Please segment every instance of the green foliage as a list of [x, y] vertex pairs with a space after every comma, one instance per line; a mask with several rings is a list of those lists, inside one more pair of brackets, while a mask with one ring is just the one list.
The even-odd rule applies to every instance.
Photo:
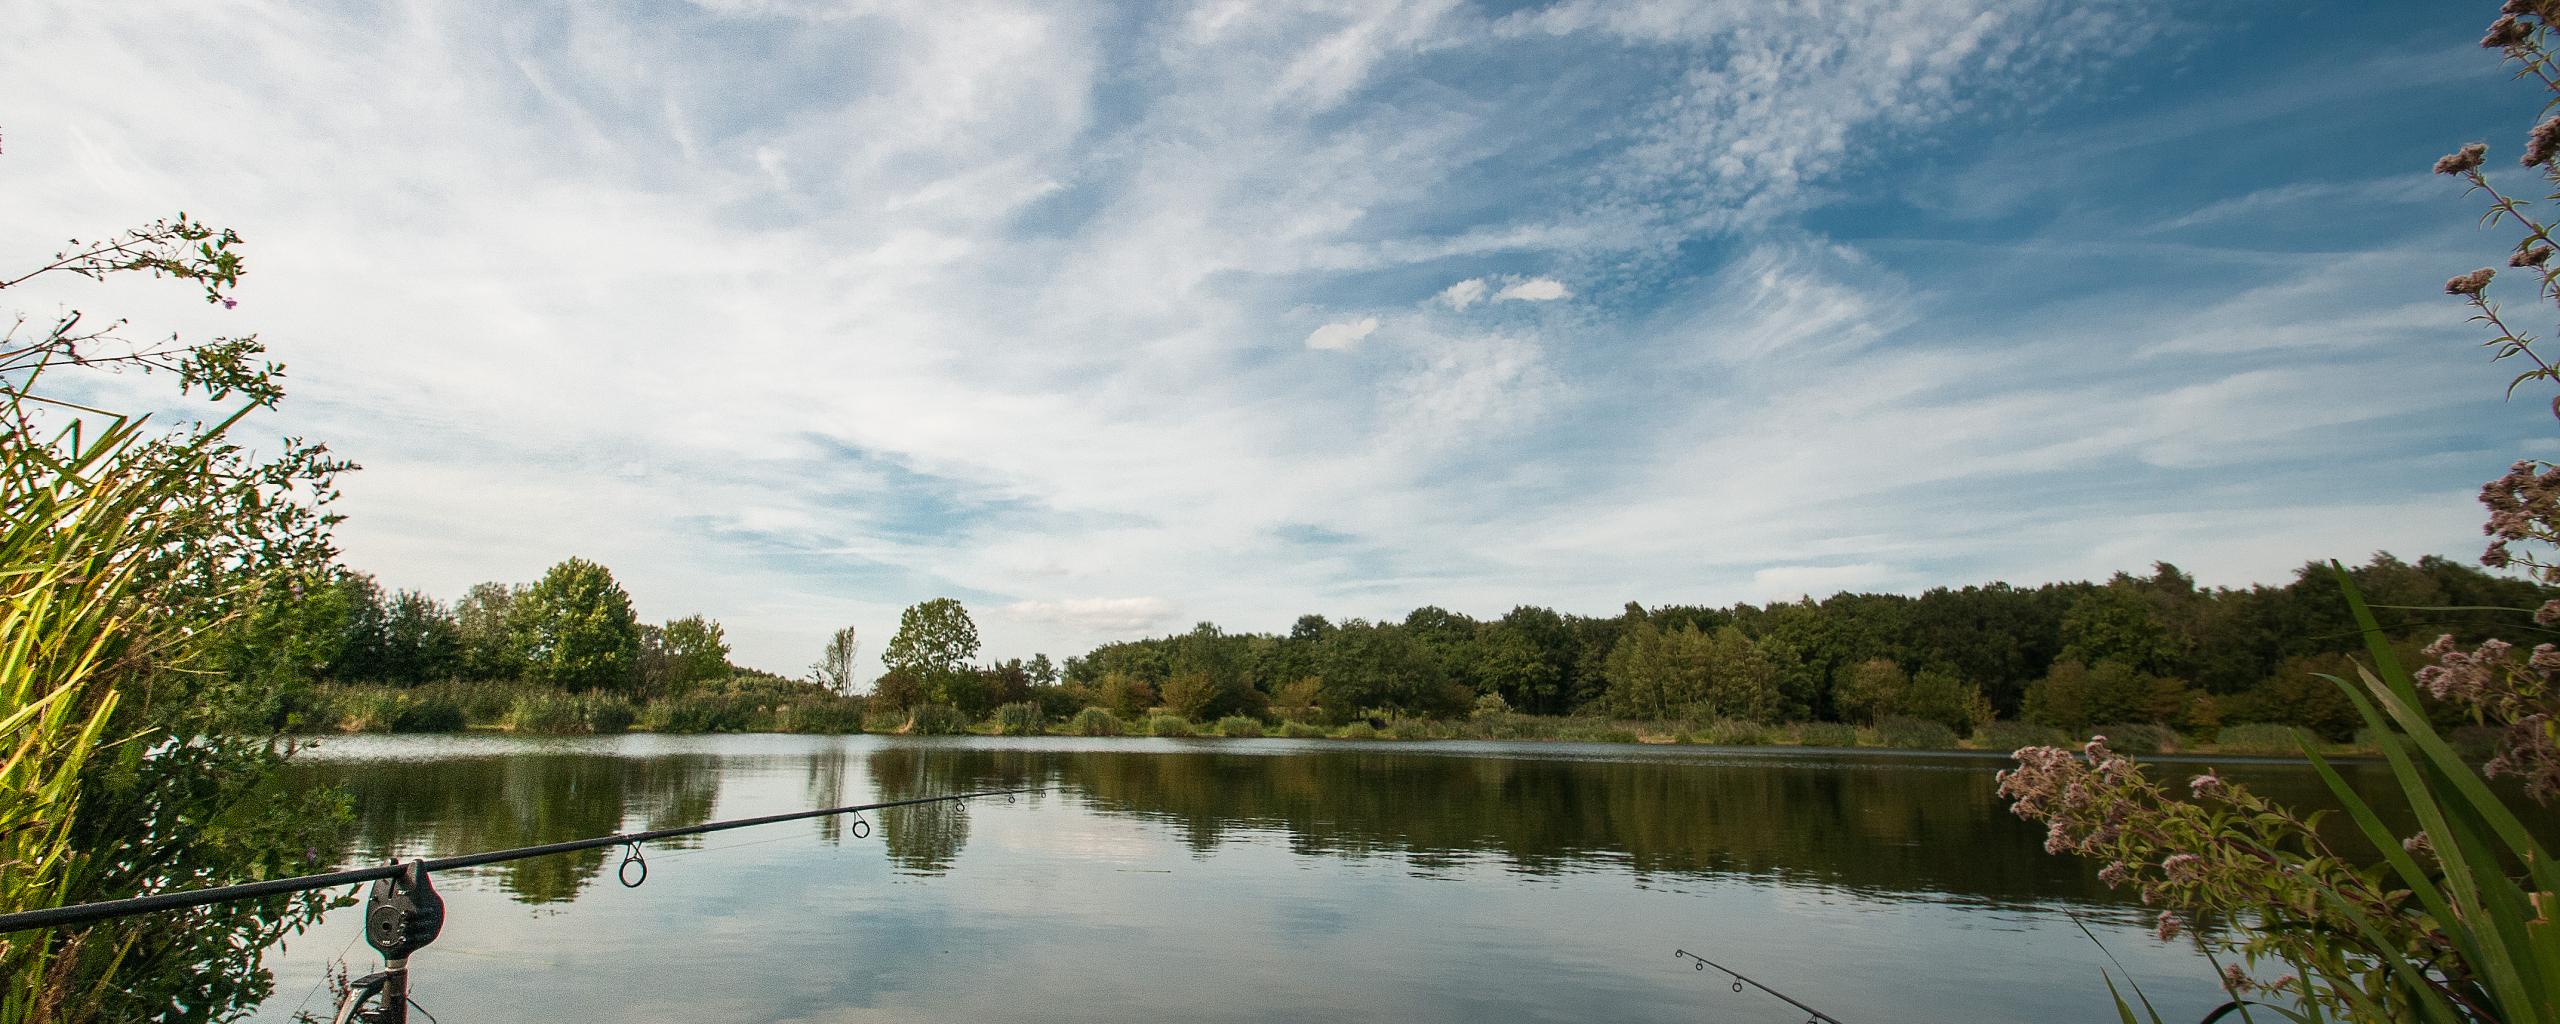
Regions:
[[1369, 740], [1376, 739], [1380, 733], [1365, 720], [1344, 726], [1333, 734], [1335, 738], [1353, 740]]
[[2056, 728], [2021, 721], [2005, 720], [1992, 723], [1976, 731], [1972, 739], [1979, 745], [1988, 750], [2011, 751], [2027, 747], [2042, 746], [2059, 747], [2071, 745], [2074, 741], [2069, 735]]
[[1432, 740], [1456, 738], [1456, 727], [1448, 722], [1432, 719], [1401, 715], [1390, 719], [1381, 733], [1385, 738], [1399, 740]]
[[1856, 727], [1843, 723], [1821, 722], [1808, 722], [1797, 726], [1797, 739], [1800, 744], [1813, 747], [1851, 748], [1857, 745], [1858, 734]]
[[630, 702], [617, 694], [594, 692], [570, 692], [538, 690], [518, 695], [502, 724], [510, 731], [535, 734], [563, 735], [572, 734], [610, 734], [624, 732], [638, 717]]
[[2306, 729], [2269, 723], [2249, 723], [2223, 727], [2212, 741], [2217, 750], [2228, 753], [2280, 756], [2292, 756], [2307, 748], [2317, 749], [2320, 737]]
[[1909, 677], [1899, 665], [1887, 658], [1872, 658], [1853, 666], [1834, 692], [1833, 703], [1841, 721], [1870, 725], [1880, 715], [1891, 713], [1910, 686]]
[[979, 637], [973, 621], [958, 600], [938, 598], [909, 607], [902, 613], [899, 628], [882, 653], [883, 668], [912, 677], [926, 700], [967, 708], [978, 701], [977, 682], [966, 665], [979, 652]]
[[447, 694], [404, 691], [377, 686], [358, 687], [324, 687], [311, 696], [311, 706], [326, 718], [313, 720], [315, 726], [349, 732], [450, 732], [465, 729], [467, 721], [462, 704]]
[[915, 672], [901, 669], [893, 669], [885, 672], [874, 680], [869, 694], [872, 704], [878, 708], [905, 711], [926, 702], [927, 698], [923, 682]]
[[1172, 715], [1154, 715], [1147, 720], [1147, 735], [1158, 737], [1189, 737], [1196, 736], [1199, 730], [1196, 724], [1187, 719]]
[[1189, 672], [1174, 675], [1161, 687], [1160, 696], [1163, 706], [1175, 716], [1195, 720], [1205, 718], [1210, 708], [1216, 701], [1218, 694], [1208, 675], [1200, 672]]
[[2061, 659], [2087, 664], [2116, 661], [2140, 672], [2161, 673], [2171, 672], [2180, 661], [2181, 652], [2156, 604], [2137, 583], [2125, 578], [2088, 592], [2072, 605], [2060, 624]]
[[1887, 716], [1879, 720], [1875, 728], [1875, 735], [1879, 745], [1890, 748], [1909, 749], [1949, 750], [1961, 748], [1960, 739], [1952, 729], [1939, 722], [1902, 716]]
[[1016, 702], [1000, 706], [995, 711], [991, 721], [999, 735], [1014, 736], [1032, 736], [1042, 734], [1045, 730], [1045, 719], [1039, 706], [1030, 702]]
[[1328, 734], [1323, 727], [1304, 721], [1291, 720], [1282, 723], [1277, 734], [1285, 738], [1298, 739], [1325, 738]]
[[1066, 731], [1072, 735], [1092, 737], [1122, 735], [1122, 723], [1110, 710], [1100, 707], [1087, 707], [1075, 714], [1066, 724]]
[[973, 722], [969, 716], [958, 708], [946, 704], [928, 703], [913, 707], [902, 731], [910, 735], [962, 735], [968, 733]]
[[481, 679], [515, 679], [525, 674], [526, 666], [514, 632], [514, 606], [522, 588], [492, 582], [473, 585], [454, 609], [460, 674]]
[[[0, 912], [265, 878], [310, 869], [308, 850], [332, 847], [348, 814], [336, 793], [278, 793], [270, 783], [283, 758], [260, 736], [223, 733], [281, 726], [291, 697], [332, 656], [339, 617], [296, 614], [333, 576], [334, 475], [352, 467], [292, 438], [261, 462], [230, 436], [248, 414], [281, 398], [281, 373], [252, 336], [176, 345], [134, 342], [70, 312], [25, 335], [26, 319], [0, 327], [0, 411], [11, 427], [0, 443], [0, 489], [10, 513], [0, 532], [0, 648], [0, 789]], [[71, 940], [58, 931], [18, 935], [0, 953], [0, 1019], [208, 1021], [236, 1016], [268, 993], [272, 980], [244, 950], [261, 948], [301, 928], [337, 897], [321, 892], [95, 925]], [[179, 217], [102, 241], [77, 242], [37, 272], [0, 281], [5, 290], [57, 271], [97, 278], [136, 270], [201, 284], [208, 301], [221, 301], [241, 272], [237, 236]], [[64, 379], [102, 368], [174, 375], [181, 393], [241, 403], [231, 414], [166, 433], [146, 433], [142, 420], [88, 407], [102, 392]]]
[[729, 650], [721, 624], [698, 615], [668, 621], [663, 627], [638, 627], [641, 641], [638, 663], [643, 690], [654, 693], [732, 674], [727, 659]]
[[1214, 725], [1215, 734], [1226, 737], [1243, 738], [1261, 737], [1266, 733], [1262, 721], [1247, 716], [1231, 715], [1220, 719]]
[[852, 694], [856, 686], [856, 668], [859, 645], [857, 632], [854, 626], [845, 626], [832, 632], [818, 660], [810, 667], [812, 678], [820, 684], [840, 694]]
[[1709, 633], [1690, 625], [1666, 632], [1647, 620], [1628, 629], [1612, 648], [1605, 665], [1613, 706], [1624, 715], [1661, 720], [1690, 714], [1767, 721], [1775, 719], [1780, 705], [1779, 664], [1737, 627], [1728, 625]]
[[1782, 737], [1781, 730], [1767, 724], [1738, 719], [1722, 718], [1705, 722], [1695, 727], [1690, 733], [1693, 742], [1718, 746], [1761, 746], [1779, 742]]
[[2180, 749], [2182, 739], [2175, 730], [2152, 723], [2117, 722], [2100, 724], [2092, 728], [2092, 734], [2105, 737], [2109, 746], [2127, 753], [2148, 755], [2152, 754], [2173, 753]]
[[2027, 689], [2024, 715], [2030, 721], [2079, 734], [2100, 721], [2162, 722], [2175, 720], [2193, 697], [2182, 681], [2142, 674], [2123, 662], [2109, 661], [2090, 666], [2068, 660], [2056, 662], [2048, 674]]
[[1133, 676], [1120, 672], [1111, 672], [1101, 678], [1096, 695], [1097, 705], [1124, 719], [1134, 719], [1142, 717], [1148, 709], [1156, 705], [1158, 698], [1154, 688]]
[[605, 567], [574, 556], [556, 565], [512, 603], [510, 623], [528, 681], [573, 690], [621, 690], [634, 685], [642, 643], [629, 597]]

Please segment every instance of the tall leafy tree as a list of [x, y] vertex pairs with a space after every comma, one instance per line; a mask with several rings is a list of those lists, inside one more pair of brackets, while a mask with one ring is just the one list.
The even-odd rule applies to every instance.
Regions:
[[960, 678], [979, 652], [980, 640], [974, 623], [959, 600], [939, 597], [910, 607], [902, 613], [899, 628], [881, 655], [887, 670], [905, 672], [918, 679], [930, 699], [956, 703], [961, 690], [970, 689], [970, 682]]
[[511, 619], [518, 652], [529, 680], [576, 690], [628, 689], [636, 682], [641, 643], [639, 627], [628, 595], [604, 566], [574, 556], [554, 566], [513, 603]]
[[450, 677], [457, 673], [461, 660], [460, 632], [450, 612], [440, 602], [418, 591], [402, 590], [395, 593], [384, 606], [381, 634], [381, 650], [386, 679], [412, 685]]
[[514, 605], [523, 588], [493, 581], [473, 585], [454, 609], [462, 673], [477, 679], [515, 679], [524, 675], [526, 668], [515, 632]]
[[643, 629], [641, 662], [644, 684], [653, 690], [664, 687], [681, 687], [691, 683], [725, 677], [731, 672], [727, 657], [729, 650], [721, 624], [699, 615], [669, 621], [660, 627]]

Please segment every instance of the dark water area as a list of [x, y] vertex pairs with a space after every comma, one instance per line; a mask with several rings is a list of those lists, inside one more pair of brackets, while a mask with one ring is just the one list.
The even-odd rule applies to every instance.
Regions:
[[[2011, 816], [1993, 792], [1998, 756], [1489, 743], [1370, 744], [1339, 741], [630, 736], [579, 740], [443, 737], [331, 738], [298, 759], [296, 782], [341, 786], [359, 808], [348, 863], [447, 855], [797, 809], [991, 788], [1048, 787], [1039, 795], [877, 812], [864, 839], [843, 818], [796, 822], [651, 845], [643, 887], [618, 885], [619, 851], [587, 851], [439, 875], [451, 914], [441, 939], [414, 959], [419, 1001], [446, 1022], [629, 1019], [828, 1022], [1022, 1020], [1801, 1021], [1803, 1013], [1674, 959], [1685, 948], [1754, 977], [1846, 1022], [2113, 1020], [2099, 972], [2107, 958], [2072, 922], [2094, 929], [2172, 1019], [2194, 1019], [2217, 1000], [2207, 965], [2186, 945], [2154, 942], [2139, 904], [2097, 882], [2092, 865], [2042, 853], [2042, 828]], [[371, 970], [351, 907], [269, 953], [278, 989], [256, 1021], [328, 1010], [312, 991], [333, 956]], [[2175, 779], [2214, 763], [2262, 792], [2304, 806], [2326, 806], [2326, 790], [2302, 765], [2227, 759], [2162, 766]], [[2368, 793], [2389, 791], [2379, 765], [2347, 769]]]

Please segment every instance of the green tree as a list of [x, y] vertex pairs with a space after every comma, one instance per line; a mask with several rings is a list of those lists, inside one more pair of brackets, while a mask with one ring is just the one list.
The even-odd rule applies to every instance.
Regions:
[[[281, 373], [252, 334], [188, 344], [131, 341], [73, 311], [35, 323], [0, 316], [0, 492], [7, 496], [0, 584], [10, 615], [8, 675], [0, 684], [0, 815], [0, 912], [240, 882], [309, 870], [306, 850], [332, 848], [348, 814], [338, 793], [275, 786], [283, 759], [262, 726], [281, 723], [279, 693], [325, 656], [291, 607], [335, 581], [334, 476], [354, 467], [292, 438], [260, 462], [235, 434], [248, 415], [282, 399]], [[304, 927], [333, 897], [316, 893], [95, 924], [73, 942], [60, 932], [22, 933], [0, 948], [0, 1019], [19, 1021], [44, 1006], [55, 1021], [211, 1021], [239, 1016], [273, 987], [252, 951]], [[242, 272], [237, 236], [180, 217], [103, 240], [77, 242], [33, 273], [0, 280], [13, 299], [33, 280], [147, 274], [201, 287], [208, 302], [224, 302]], [[236, 406], [229, 416], [156, 434], [138, 417], [96, 409], [100, 393], [76, 381], [102, 367], [175, 377], [181, 392]]]
[[474, 679], [516, 679], [524, 676], [526, 668], [514, 629], [514, 606], [523, 588], [495, 582], [474, 584], [454, 609], [462, 673]]
[[2113, 660], [2141, 672], [2166, 672], [2180, 659], [2180, 650], [2156, 605], [2120, 574], [2118, 581], [2091, 591], [2073, 604], [2061, 622], [2061, 658], [2086, 664]]
[[726, 657], [730, 650], [719, 622], [695, 615], [669, 621], [661, 627], [643, 629], [641, 662], [644, 687], [654, 691], [683, 687], [692, 683], [725, 677], [732, 671]]
[[1891, 659], [1874, 658], [1852, 667], [1835, 691], [1833, 701], [1840, 720], [1860, 724], [1871, 724], [1880, 716], [1898, 713], [1897, 709], [1910, 685], [1908, 674]]
[[373, 682], [393, 679], [393, 668], [388, 647], [386, 602], [377, 581], [367, 573], [341, 572], [330, 588], [336, 592], [323, 600], [341, 611], [333, 625], [339, 633], [333, 641], [322, 641], [334, 650], [323, 671], [332, 680]]
[[2103, 661], [2090, 666], [2068, 659], [2057, 661], [2046, 677], [2029, 686], [2025, 699], [2025, 717], [2030, 721], [2074, 732], [2096, 725], [2120, 722], [2167, 722], [2175, 720], [2188, 706], [2193, 696], [2182, 680], [2143, 673], [2120, 661]]
[[626, 690], [636, 683], [641, 634], [628, 595], [604, 566], [574, 556], [554, 566], [514, 602], [511, 617], [518, 652], [530, 681], [576, 690]]
[[385, 679], [412, 685], [453, 677], [461, 663], [460, 633], [453, 617], [440, 602], [418, 591], [400, 590], [385, 604], [381, 632], [381, 649]]
[[889, 670], [903, 670], [917, 677], [929, 700], [957, 705], [960, 691], [974, 689], [974, 682], [960, 678], [967, 672], [968, 662], [978, 654], [980, 642], [976, 626], [960, 602], [950, 598], [938, 598], [909, 607], [902, 613], [899, 627], [882, 654], [882, 662]]

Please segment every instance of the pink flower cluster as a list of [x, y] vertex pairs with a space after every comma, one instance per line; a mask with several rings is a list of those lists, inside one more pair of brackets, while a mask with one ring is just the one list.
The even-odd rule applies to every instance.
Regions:
[[2491, 568], [2504, 568], [2519, 562], [2538, 569], [2545, 582], [2560, 583], [2560, 566], [2543, 566], [2529, 557], [2519, 558], [2509, 550], [2510, 543], [2560, 540], [2560, 491], [2560, 466], [2531, 460], [2519, 460], [2512, 465], [2506, 474], [2482, 486], [2480, 501], [2490, 514], [2481, 530], [2493, 539], [2480, 560]]
[[[2560, 725], [2555, 725], [2555, 714], [2560, 712], [2560, 646], [2540, 643], [2522, 660], [2515, 659], [2512, 645], [2493, 638], [2466, 652], [2447, 634], [2423, 649], [2435, 663], [2418, 669], [2415, 677], [2433, 696], [2466, 706], [2482, 719], [2506, 724], [2496, 755], [2483, 766], [2489, 776], [2513, 775], [2524, 780], [2529, 794], [2545, 802], [2560, 796]], [[2551, 602], [2536, 613], [2538, 622], [2560, 614]]]

